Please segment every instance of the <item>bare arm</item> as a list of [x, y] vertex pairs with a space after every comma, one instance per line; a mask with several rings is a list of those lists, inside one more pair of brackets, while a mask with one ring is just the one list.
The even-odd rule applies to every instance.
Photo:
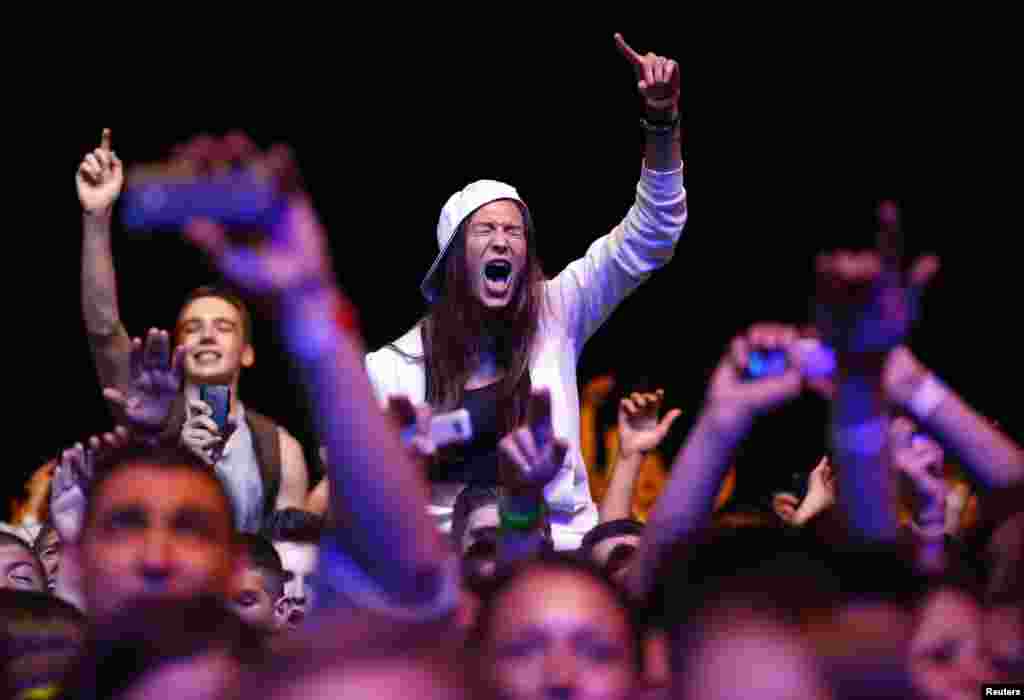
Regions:
[[[293, 358], [299, 378], [310, 396], [315, 424], [329, 455], [344, 455], [344, 459], [331, 459], [328, 471], [331, 509], [346, 528], [328, 527], [321, 552], [321, 573], [325, 583], [360, 605], [411, 608], [426, 606], [435, 613], [451, 612], [446, 599], [451, 585], [443, 546], [427, 515], [428, 492], [419, 470], [401, 444], [397, 426], [381, 412], [364, 368], [364, 349], [357, 334], [339, 329], [339, 320], [347, 315], [344, 298], [335, 286], [325, 235], [310, 201], [297, 187], [298, 174], [289, 150], [279, 146], [266, 154], [237, 153], [235, 157], [270, 170], [281, 184], [289, 204], [274, 229], [275, 244], [256, 251], [228, 238], [223, 226], [208, 220], [194, 221], [187, 229], [188, 238], [208, 253], [227, 278], [244, 291], [274, 309], [285, 346]], [[222, 156], [234, 146], [227, 142], [209, 145]], [[194, 157], [212, 157], [198, 152]]]
[[279, 433], [281, 448], [281, 484], [275, 506], [275, 510], [282, 510], [289, 507], [302, 509], [306, 504], [308, 487], [308, 473], [305, 458], [301, 446], [295, 438], [282, 428], [279, 428]]
[[121, 388], [126, 385], [131, 342], [120, 318], [111, 237], [112, 210], [123, 185], [123, 165], [111, 149], [109, 129], [104, 129], [101, 146], [85, 156], [76, 174], [76, 183], [79, 199], [83, 209], [83, 224], [81, 290], [83, 317], [101, 386]]
[[[930, 371], [914, 357], [906, 347], [899, 347], [891, 353], [886, 363], [885, 382], [887, 396], [896, 404], [915, 417], [928, 432], [934, 435], [959, 455], [974, 477], [983, 485], [990, 488], [1006, 488], [1024, 482], [1024, 449], [977, 412], [952, 390], [937, 382]], [[929, 413], [923, 416], [914, 397], [931, 390], [938, 404], [919, 406]]]
[[634, 393], [620, 401], [618, 416], [619, 448], [617, 459], [612, 471], [610, 483], [600, 507], [601, 522], [632, 517], [632, 506], [635, 483], [647, 453], [656, 448], [666, 436], [672, 424], [682, 413], [677, 409], [672, 410], [659, 422], [658, 417], [664, 394], [662, 390], [651, 393]]
[[[660, 562], [668, 550], [679, 543], [688, 541], [709, 524], [722, 480], [729, 469], [736, 446], [746, 435], [757, 416], [798, 395], [801, 390], [800, 358], [794, 350], [797, 337], [795, 329], [767, 324], [751, 327], [748, 333], [733, 340], [730, 350], [718, 365], [712, 378], [705, 406], [673, 465], [669, 481], [650, 515], [635, 563], [631, 566], [626, 587], [635, 598], [642, 599], [650, 592]], [[746, 381], [742, 378], [752, 349], [766, 350], [781, 349], [787, 352], [790, 366], [782, 376]]]

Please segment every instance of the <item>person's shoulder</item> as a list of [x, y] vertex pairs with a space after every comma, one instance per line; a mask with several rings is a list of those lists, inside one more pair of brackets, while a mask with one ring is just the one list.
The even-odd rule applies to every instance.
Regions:
[[367, 362], [394, 360], [396, 358], [403, 358], [407, 360], [423, 358], [423, 343], [421, 333], [421, 324], [418, 323], [397, 339], [367, 354]]

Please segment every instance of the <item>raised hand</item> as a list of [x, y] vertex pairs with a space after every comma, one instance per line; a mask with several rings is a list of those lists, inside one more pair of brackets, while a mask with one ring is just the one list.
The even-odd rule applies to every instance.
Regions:
[[181, 389], [183, 378], [185, 356], [190, 348], [180, 345], [172, 355], [170, 351], [170, 337], [166, 331], [151, 329], [144, 340], [137, 338], [132, 341], [131, 364], [132, 385], [124, 391], [111, 387], [104, 389], [104, 396], [119, 415], [120, 419], [133, 433], [152, 435], [160, 432], [167, 420], [172, 406]]
[[633, 67], [638, 78], [638, 88], [645, 100], [648, 111], [662, 113], [671, 112], [677, 109], [680, 95], [680, 76], [679, 67], [676, 61], [651, 53], [640, 55], [627, 44], [620, 33], [615, 33], [614, 40], [619, 51]]
[[[707, 397], [708, 407], [730, 423], [737, 422], [737, 427], [747, 425], [758, 415], [796, 397], [802, 390], [801, 356], [796, 349], [798, 334], [795, 328], [779, 324], [761, 323], [751, 327], [748, 332], [733, 339], [727, 352], [712, 375]], [[783, 374], [752, 380], [746, 379], [744, 375], [749, 366], [750, 353], [755, 350], [766, 352], [780, 349], [786, 353], [787, 367]]]
[[773, 499], [773, 505], [776, 512], [783, 521], [795, 526], [802, 526], [820, 513], [832, 507], [836, 502], [835, 481], [835, 474], [826, 455], [809, 474], [807, 492], [802, 502], [791, 494], [783, 493], [776, 494]]
[[917, 430], [913, 421], [901, 415], [891, 421], [889, 432], [889, 447], [892, 467], [905, 478], [911, 487], [915, 523], [922, 528], [930, 528], [941, 534], [945, 528], [948, 486], [944, 478], [944, 452], [937, 442]]
[[84, 211], [90, 214], [109, 214], [121, 191], [124, 181], [124, 165], [113, 151], [111, 145], [111, 129], [103, 129], [100, 146], [84, 157], [76, 173], [76, 186], [80, 202]]
[[533, 391], [529, 400], [526, 424], [503, 437], [499, 442], [499, 451], [502, 456], [501, 474], [503, 485], [510, 490], [529, 490], [540, 489], [553, 480], [563, 466], [569, 445], [566, 440], [554, 436], [551, 415], [551, 401], [550, 390], [544, 388]]
[[430, 437], [430, 426], [432, 411], [428, 403], [416, 407], [407, 396], [401, 395], [389, 396], [386, 412], [393, 420], [399, 429], [403, 443], [417, 461], [430, 461], [437, 453], [437, 447]]
[[192, 242], [207, 253], [226, 278], [250, 295], [274, 301], [286, 300], [290, 296], [333, 285], [333, 275], [325, 235], [310, 201], [299, 185], [298, 168], [291, 150], [282, 145], [275, 146], [265, 153], [260, 153], [248, 138], [240, 134], [232, 134], [220, 140], [202, 136], [179, 148], [179, 157], [202, 163], [213, 161], [235, 161], [260, 174], [264, 178], [275, 183], [285, 202], [283, 211], [270, 230], [253, 246], [251, 238], [230, 235], [221, 223], [207, 219], [194, 220], [186, 228], [186, 235]]
[[94, 476], [97, 463], [101, 463], [111, 452], [124, 447], [130, 441], [129, 432], [124, 426], [118, 426], [111, 432], [91, 437], [85, 444], [79, 443], [61, 453], [51, 484], [50, 501], [51, 517], [62, 541], [67, 542], [75, 541], [80, 530], [85, 509], [88, 486]]
[[195, 400], [188, 400], [188, 406], [189, 416], [182, 428], [180, 439], [181, 444], [209, 466], [213, 466], [221, 458], [225, 444], [238, 426], [230, 416], [223, 434], [217, 424], [212, 418], [213, 410], [205, 401]]
[[817, 262], [817, 326], [824, 340], [842, 355], [889, 352], [904, 342], [918, 314], [919, 299], [924, 288], [938, 270], [939, 262], [935, 256], [924, 256], [915, 261], [906, 275], [901, 268], [901, 235], [899, 225], [899, 211], [895, 203], [886, 201], [880, 205], [878, 215], [880, 227], [877, 250], [862, 252], [840, 251], [834, 254], [819, 256]]
[[665, 392], [659, 388], [656, 392], [640, 393], [636, 392], [620, 400], [618, 416], [619, 446], [620, 453], [625, 457], [653, 450], [662, 442], [674, 422], [683, 413], [678, 409], [671, 410], [659, 421], [659, 415]]

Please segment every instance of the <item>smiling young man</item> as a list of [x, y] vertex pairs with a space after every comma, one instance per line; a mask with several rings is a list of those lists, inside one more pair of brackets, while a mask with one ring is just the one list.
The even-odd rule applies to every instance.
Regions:
[[[255, 361], [250, 314], [241, 299], [226, 289], [205, 286], [188, 294], [177, 319], [174, 343], [190, 348], [185, 357], [183, 396], [172, 408], [165, 435], [181, 442], [215, 470], [230, 495], [236, 515], [235, 528], [245, 532], [258, 532], [274, 510], [304, 505], [309, 477], [301, 446], [282, 426], [244, 406], [239, 397], [239, 380], [243, 369], [252, 367]], [[85, 156], [75, 177], [83, 215], [82, 301], [87, 334], [101, 385], [126, 393], [132, 382], [132, 341], [121, 321], [111, 243], [111, 214], [124, 182], [124, 166], [111, 148], [110, 130], [104, 130], [100, 147]], [[211, 417], [211, 407], [199, 400], [201, 385], [227, 385], [231, 391], [229, 434], [223, 434]]]

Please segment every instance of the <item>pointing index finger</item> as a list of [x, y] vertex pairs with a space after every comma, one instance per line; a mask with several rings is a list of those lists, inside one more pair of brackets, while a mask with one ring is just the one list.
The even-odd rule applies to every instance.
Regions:
[[625, 41], [621, 33], [615, 33], [614, 38], [617, 47], [621, 54], [635, 66], [639, 67], [643, 65], [643, 61], [639, 54], [632, 49]]

